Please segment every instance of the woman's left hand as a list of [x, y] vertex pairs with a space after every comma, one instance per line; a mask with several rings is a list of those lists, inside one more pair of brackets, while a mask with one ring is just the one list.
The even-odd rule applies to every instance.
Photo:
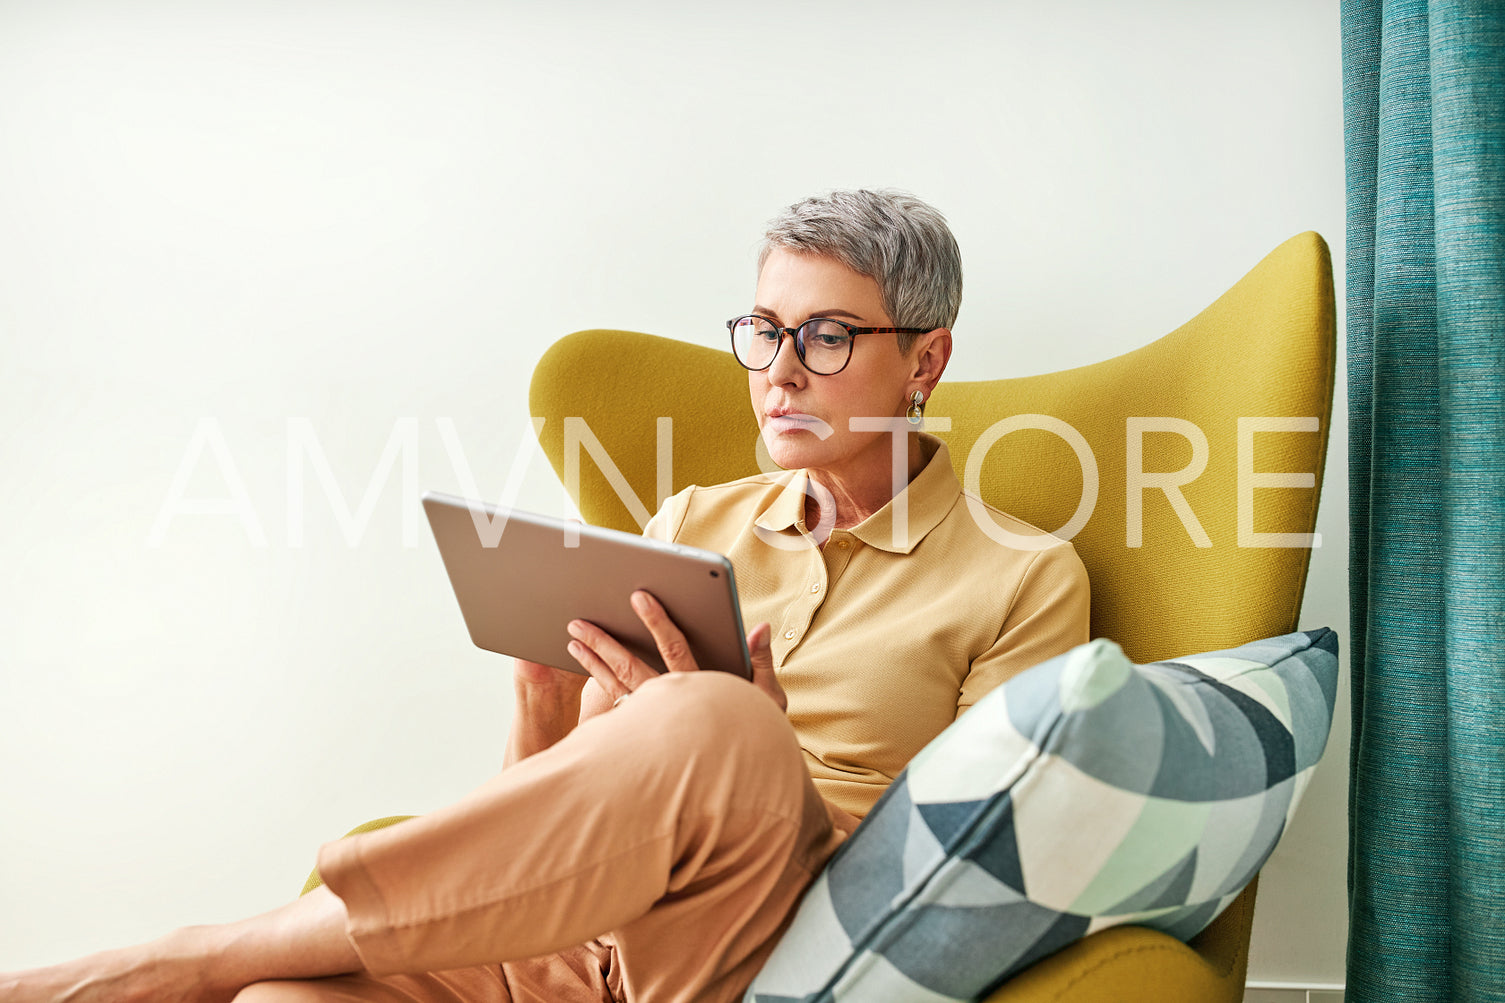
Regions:
[[[613, 705], [659, 673], [629, 651], [607, 632], [585, 620], [574, 620], [567, 627], [573, 640], [569, 645], [570, 654], [586, 669], [601, 692], [599, 697], [587, 700], [586, 717], [605, 708], [602, 703]], [[649, 593], [639, 590], [630, 597], [633, 609], [653, 637], [662, 659], [670, 672], [700, 671], [685, 638], [659, 602]], [[767, 624], [758, 624], [748, 635], [749, 654], [753, 670], [752, 681], [784, 710], [788, 701], [776, 679], [770, 647], [771, 630]]]

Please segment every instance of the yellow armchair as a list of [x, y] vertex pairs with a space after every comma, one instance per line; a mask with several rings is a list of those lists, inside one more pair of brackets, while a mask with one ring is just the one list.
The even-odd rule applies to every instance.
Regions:
[[[1035, 377], [941, 384], [926, 415], [951, 419], [950, 430], [940, 432], [965, 483], [983, 499], [1041, 527], [1072, 535], [1092, 582], [1092, 634], [1115, 639], [1139, 663], [1236, 645], [1296, 630], [1323, 472], [1334, 380], [1335, 309], [1329, 252], [1319, 235], [1307, 232], [1282, 244], [1213, 304], [1181, 328], [1140, 349], [1093, 365]], [[728, 353], [644, 334], [597, 330], [567, 336], [548, 351], [535, 369], [530, 399], [543, 447], [589, 522], [633, 531], [666, 494], [691, 483], [712, 484], [757, 472], [756, 423], [748, 402], [745, 373]], [[1189, 945], [1145, 928], [1120, 927], [1092, 935], [1013, 978], [988, 1003], [1127, 1001], [1238, 1003], [1242, 997], [1255, 892], [1254, 885]]]

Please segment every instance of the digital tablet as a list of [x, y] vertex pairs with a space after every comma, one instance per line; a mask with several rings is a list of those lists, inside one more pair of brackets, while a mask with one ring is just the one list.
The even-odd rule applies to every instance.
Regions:
[[585, 670], [568, 653], [567, 623], [578, 618], [597, 624], [658, 672], [666, 668], [651, 636], [629, 604], [630, 593], [642, 589], [655, 596], [684, 635], [701, 669], [720, 669], [751, 678], [751, 669], [731, 564], [723, 554], [428, 491], [421, 499], [472, 641], [481, 648], [584, 674]]

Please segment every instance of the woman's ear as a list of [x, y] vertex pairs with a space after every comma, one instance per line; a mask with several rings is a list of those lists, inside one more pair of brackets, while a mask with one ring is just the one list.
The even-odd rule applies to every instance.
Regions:
[[952, 334], [948, 328], [937, 328], [917, 337], [914, 349], [914, 360], [911, 379], [928, 398], [944, 372], [952, 352]]

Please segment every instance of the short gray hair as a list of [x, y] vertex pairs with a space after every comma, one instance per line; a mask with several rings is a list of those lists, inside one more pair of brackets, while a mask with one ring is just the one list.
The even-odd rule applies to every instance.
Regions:
[[[893, 189], [875, 190], [841, 190], [804, 199], [786, 208], [767, 225], [758, 260], [759, 272], [774, 248], [827, 256], [878, 282], [884, 306], [895, 326], [929, 329], [952, 327], [959, 311], [962, 292], [962, 270], [959, 249], [942, 213], [909, 193]], [[916, 336], [902, 335], [898, 338], [901, 351], [908, 352]]]

